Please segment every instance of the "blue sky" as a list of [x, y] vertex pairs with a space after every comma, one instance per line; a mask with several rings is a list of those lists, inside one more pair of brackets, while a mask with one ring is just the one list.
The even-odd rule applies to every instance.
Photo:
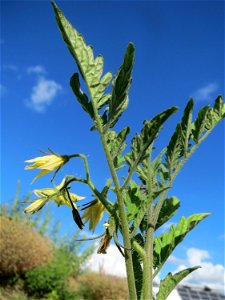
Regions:
[[[105, 60], [104, 70], [116, 72], [121, 63], [128, 42], [132, 40], [136, 49], [136, 53], [129, 107], [117, 125], [118, 130], [129, 124], [131, 128], [130, 137], [141, 130], [142, 121], [150, 118], [172, 105], [180, 106], [180, 110], [167, 122], [156, 143], [157, 151], [167, 145], [176, 124], [180, 119], [184, 108], [190, 96], [195, 98], [195, 115], [202, 106], [213, 103], [214, 99], [224, 92], [224, 2], [214, 1], [182, 1], [178, 2], [162, 1], [98, 1], [63, 1], [58, 3], [66, 16], [84, 37], [87, 43], [93, 45], [95, 54], [101, 53]], [[93, 181], [100, 190], [109, 175], [96, 132], [89, 132], [91, 122], [74, 97], [69, 86], [70, 77], [77, 68], [59, 33], [50, 2], [46, 1], [1, 1], [1, 82], [2, 136], [1, 197], [3, 202], [10, 202], [15, 194], [17, 179], [21, 180], [21, 196], [35, 188], [49, 187], [50, 176], [41, 179], [31, 187], [30, 182], [37, 173], [24, 170], [24, 161], [39, 155], [38, 149], [45, 150], [49, 147], [59, 154], [85, 153], [88, 157]], [[224, 125], [220, 124], [187, 163], [175, 181], [169, 195], [175, 195], [181, 200], [181, 209], [174, 222], [182, 215], [187, 216], [193, 213], [208, 211], [214, 213], [194, 230], [182, 245], [174, 253], [174, 258], [169, 264], [175, 269], [192, 262], [189, 258], [191, 251], [208, 270], [212, 271], [211, 278], [206, 279], [200, 274], [192, 282], [214, 284], [215, 280], [222, 282], [224, 243]], [[56, 209], [52, 207], [55, 216], [62, 221], [64, 230], [75, 229], [69, 210], [65, 208]], [[80, 161], [74, 159], [70, 165], [66, 165], [57, 178], [57, 184], [66, 174], [83, 175], [83, 169]], [[73, 188], [74, 192], [91, 199], [91, 192], [81, 185], [76, 184]], [[220, 278], [215, 279], [214, 273]], [[97, 233], [102, 231], [101, 227]]]

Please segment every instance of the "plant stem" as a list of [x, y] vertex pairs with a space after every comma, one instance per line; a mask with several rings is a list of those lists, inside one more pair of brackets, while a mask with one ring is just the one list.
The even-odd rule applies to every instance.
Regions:
[[148, 192], [148, 199], [147, 220], [147, 230], [145, 244], [144, 251], [145, 249], [145, 260], [143, 260], [143, 279], [142, 298], [145, 300], [149, 299], [150, 300], [154, 299], [153, 298], [153, 276], [152, 272], [153, 268], [153, 249], [154, 233], [154, 229], [152, 211], [152, 196], [151, 185], [152, 179], [151, 172], [151, 168], [150, 164], [151, 156], [148, 160], [147, 169], [148, 174], [147, 177], [148, 179], [146, 183], [146, 187]]
[[120, 188], [119, 180], [118, 179], [108, 148], [105, 139], [105, 137], [102, 133], [101, 138], [102, 142], [108, 163], [112, 178], [115, 185], [116, 192], [118, 204], [119, 215], [121, 223], [121, 231], [122, 233], [125, 252], [125, 259], [127, 275], [128, 286], [130, 299], [134, 300], [137, 299], [136, 292], [134, 273], [133, 269], [132, 254], [130, 248], [131, 250], [131, 243], [129, 233], [129, 227], [126, 215], [124, 208], [124, 202]]
[[121, 225], [121, 231], [123, 238], [124, 247], [125, 253], [125, 261], [127, 277], [128, 287], [130, 300], [136, 300], [137, 298], [133, 266], [131, 247], [131, 242], [129, 234], [129, 226], [124, 208], [124, 201], [122, 196], [122, 192], [120, 186], [116, 171], [114, 167], [108, 147], [106, 142], [105, 135], [101, 122], [101, 120], [97, 110], [96, 105], [93, 99], [91, 91], [88, 86], [89, 95], [91, 99], [95, 116], [96, 125], [100, 135], [100, 137], [107, 161], [110, 171], [115, 187], [115, 191], [117, 196], [118, 208]]

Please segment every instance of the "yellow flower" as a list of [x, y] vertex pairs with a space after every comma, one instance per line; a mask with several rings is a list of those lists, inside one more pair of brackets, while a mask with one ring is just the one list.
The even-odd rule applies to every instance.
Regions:
[[[24, 213], [30, 213], [28, 212], [34, 213], [38, 211], [50, 200], [51, 200], [55, 201], [58, 206], [62, 205], [66, 205], [70, 207], [71, 208], [73, 208], [77, 209], [77, 207], [74, 203], [74, 207], [72, 207], [72, 206], [68, 198], [65, 193], [65, 190], [61, 190], [63, 187], [66, 181], [65, 177], [61, 183], [57, 186], [53, 188], [49, 188], [37, 189], [33, 191], [34, 193], [37, 197], [37, 199], [32, 202], [26, 209], [25, 207]], [[84, 199], [84, 197], [80, 196], [77, 195], [73, 193], [69, 193], [70, 199], [74, 202]]]
[[25, 167], [26, 170], [35, 169], [41, 169], [42, 171], [33, 179], [32, 183], [37, 179], [55, 170], [56, 172], [54, 173], [57, 173], [60, 168], [69, 160], [69, 157], [65, 155], [61, 156], [52, 152], [51, 153], [44, 156], [34, 158], [34, 159], [27, 160], [24, 162], [32, 163], [34, 163]]
[[84, 219], [84, 223], [88, 222], [89, 220], [89, 230], [90, 230], [94, 231], [97, 225], [100, 221], [102, 218], [104, 211], [104, 207], [102, 203], [98, 200], [94, 200], [93, 203], [95, 204], [88, 206], [89, 207], [85, 209], [84, 215], [83, 213], [82, 219]]

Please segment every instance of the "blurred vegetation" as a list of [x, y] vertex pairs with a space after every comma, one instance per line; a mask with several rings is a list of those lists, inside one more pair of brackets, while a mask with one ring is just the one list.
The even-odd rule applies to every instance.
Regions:
[[117, 277], [108, 275], [88, 272], [86, 269], [86, 264], [89, 258], [93, 253], [93, 247], [87, 247], [85, 250], [81, 249], [81, 243], [75, 240], [80, 232], [77, 232], [71, 237], [67, 234], [63, 236], [60, 232], [60, 222], [54, 219], [50, 212], [50, 209], [46, 209], [33, 217], [28, 219], [23, 214], [24, 203], [30, 202], [30, 197], [29, 193], [23, 200], [19, 200], [19, 183], [13, 203], [0, 204], [0, 223], [1, 221], [0, 233], [0, 300], [23, 300], [27, 299], [52, 300], [74, 300], [95, 299], [104, 300], [114, 299], [122, 300], [128, 297], [126, 281]]

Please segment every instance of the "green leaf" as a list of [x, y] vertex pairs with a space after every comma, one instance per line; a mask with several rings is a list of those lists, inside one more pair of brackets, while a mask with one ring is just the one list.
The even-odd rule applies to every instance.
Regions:
[[130, 131], [130, 129], [129, 127], [125, 127], [125, 128], [118, 133], [118, 134], [113, 130], [107, 131], [106, 134], [106, 140], [111, 157], [115, 168], [118, 169], [122, 168], [125, 161], [124, 157], [122, 156], [122, 152], [123, 152], [126, 146], [125, 140]]
[[156, 300], [166, 300], [169, 295], [179, 282], [180, 282], [187, 276], [191, 273], [201, 267], [199, 266], [195, 266], [197, 267], [188, 268], [177, 273], [173, 275], [174, 274], [168, 273], [165, 279], [164, 279], [160, 281], [160, 285], [159, 290], [156, 296]]
[[124, 196], [125, 204], [127, 209], [127, 213], [128, 221], [136, 220], [135, 219], [141, 208], [147, 201], [147, 197], [146, 195], [141, 189], [139, 185], [134, 182], [136, 181], [131, 180], [130, 183], [129, 187], [125, 190], [124, 191]]
[[215, 101], [214, 107], [213, 109], [216, 114], [217, 114], [220, 119], [225, 118], [225, 104], [222, 97], [220, 95]]
[[185, 108], [183, 116], [181, 121], [182, 139], [182, 149], [183, 154], [185, 157], [189, 147], [189, 142], [191, 134], [192, 124], [192, 110], [193, 112], [194, 103], [193, 99], [190, 99], [186, 107]]
[[[141, 164], [137, 166], [137, 171], [136, 169], [139, 178], [143, 184], [145, 186], [146, 186], [146, 182], [149, 181], [151, 182], [151, 186], [152, 200], [154, 200], [158, 193], [160, 189], [161, 190], [163, 186], [163, 182], [161, 182], [159, 174], [160, 175], [162, 164], [162, 158], [166, 150], [167, 149], [163, 149], [156, 157], [152, 162], [151, 157], [151, 152], [153, 147], [151, 146], [149, 149], [149, 157], [148, 157], [141, 162]], [[150, 178], [148, 178], [149, 176], [148, 172], [149, 174], [148, 166], [150, 162]]]
[[224, 118], [225, 118], [225, 105], [221, 96], [219, 96], [215, 101], [214, 107], [209, 109], [207, 117], [207, 123], [205, 128], [206, 130], [210, 130], [220, 121]]
[[76, 31], [76, 30], [65, 17], [62, 12], [53, 1], [52, 3], [55, 12], [56, 18], [57, 23], [60, 30], [63, 38], [70, 52], [75, 60], [81, 75], [83, 79], [86, 83], [92, 99], [96, 105], [97, 109], [99, 109], [109, 101], [110, 95], [105, 96], [103, 95], [105, 91], [112, 79], [112, 73], [110, 72], [106, 73], [102, 78], [104, 64], [103, 57], [99, 54], [95, 59], [94, 57], [93, 50], [91, 46], [87, 46], [81, 34]]
[[193, 139], [196, 144], [198, 144], [199, 140], [202, 136], [206, 129], [208, 121], [209, 121], [208, 116], [209, 110], [210, 112], [210, 107], [208, 106], [206, 106], [200, 110], [198, 114], [198, 116], [194, 123], [194, 128], [192, 129], [192, 133]]
[[169, 232], [166, 232], [161, 235], [156, 237], [154, 240], [154, 268], [156, 268], [161, 269], [161, 268], [165, 262], [172, 252], [176, 247], [192, 229], [196, 227], [198, 223], [211, 214], [209, 213], [202, 213], [198, 214], [194, 214], [188, 217], [189, 218], [181, 217], [181, 218], [179, 222], [176, 226], [172, 225], [170, 228]]
[[128, 103], [128, 92], [130, 87], [132, 76], [131, 78], [132, 73], [132, 69], [134, 61], [134, 51], [135, 51], [134, 47], [132, 43], [129, 43], [125, 54], [124, 61], [118, 72], [115, 79], [114, 78], [113, 85], [112, 96], [109, 103], [108, 123], [108, 127], [113, 127], [127, 107]]
[[75, 95], [82, 106], [83, 109], [90, 115], [93, 120], [94, 118], [94, 114], [93, 107], [91, 102], [89, 102], [87, 95], [84, 93], [83, 92], [80, 88], [79, 76], [78, 73], [76, 73], [71, 77], [70, 84], [72, 89]]
[[[141, 299], [141, 295], [143, 282], [143, 272], [141, 264], [142, 264], [142, 260], [137, 251], [133, 250], [132, 251], [133, 269], [134, 271], [135, 283], [137, 294], [137, 298], [140, 299]], [[144, 241], [142, 236], [140, 235], [142, 234], [138, 234], [133, 238], [142, 246], [144, 245]]]
[[158, 134], [164, 122], [176, 111], [177, 111], [177, 107], [172, 107], [155, 116], [152, 120], [148, 121], [145, 120], [143, 124], [144, 124], [142, 131], [141, 129], [141, 134], [136, 134], [136, 136], [132, 139], [131, 146], [132, 151], [125, 156], [125, 158], [127, 162], [130, 167], [131, 168], [135, 169], [137, 165], [145, 159], [149, 148]]
[[164, 200], [162, 207], [160, 211], [157, 223], [155, 227], [155, 231], [156, 230], [169, 220], [177, 211], [180, 206], [180, 201], [174, 196], [170, 197], [169, 197]]
[[178, 123], [174, 133], [171, 138], [169, 144], [167, 148], [167, 151], [165, 155], [165, 162], [166, 160], [165, 166], [169, 171], [170, 177], [176, 168], [182, 155], [181, 138], [182, 140], [182, 128], [180, 124]]

